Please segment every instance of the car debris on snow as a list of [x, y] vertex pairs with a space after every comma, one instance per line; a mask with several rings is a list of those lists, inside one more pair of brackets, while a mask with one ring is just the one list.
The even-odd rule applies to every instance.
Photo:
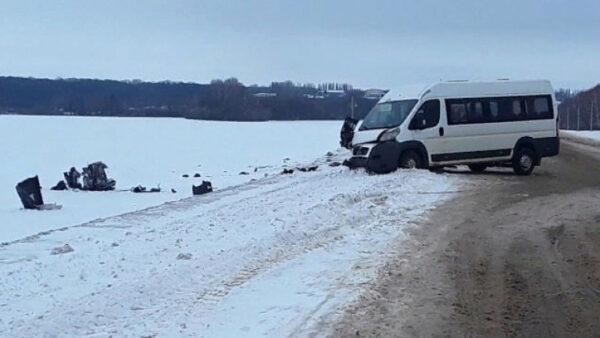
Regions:
[[56, 255], [63, 254], [71, 252], [75, 251], [74, 250], [69, 244], [65, 244], [62, 246], [53, 248], [51, 252], [51, 255]]
[[71, 168], [68, 172], [64, 172], [63, 175], [66, 181], [67, 186], [72, 189], [81, 189], [83, 188], [81, 184], [80, 182], [79, 184], [79, 178], [81, 177], [81, 173], [79, 173], [75, 167], [71, 167]]
[[116, 181], [108, 178], [105, 171], [109, 167], [102, 162], [98, 161], [90, 164], [87, 167], [83, 168], [83, 190], [96, 191], [106, 191], [115, 189]]
[[62, 206], [54, 203], [50, 204], [44, 204], [43, 198], [41, 192], [41, 185], [40, 187], [38, 176], [35, 176], [24, 180], [16, 185], [16, 190], [23, 205], [24, 209], [45, 210], [57, 210], [62, 208]]
[[212, 183], [209, 181], [203, 181], [201, 185], [197, 186], [193, 185], [192, 188], [193, 195], [200, 195], [208, 193], [213, 191], [212, 187]]
[[179, 253], [176, 258], [178, 260], [190, 260], [192, 257], [191, 253]]
[[68, 190], [67, 184], [62, 180], [56, 184], [56, 185], [51, 188], [51, 190], [56, 191], [61, 191]]

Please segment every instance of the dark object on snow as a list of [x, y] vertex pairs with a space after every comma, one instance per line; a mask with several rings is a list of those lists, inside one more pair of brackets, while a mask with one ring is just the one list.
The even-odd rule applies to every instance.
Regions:
[[356, 128], [358, 121], [349, 117], [347, 117], [344, 122], [342, 128], [340, 132], [340, 145], [345, 148], [350, 149], [352, 148], [351, 143], [354, 133], [354, 129]]
[[68, 188], [66, 184], [63, 180], [60, 180], [55, 186], [50, 189], [52, 190], [59, 191], [68, 190]]
[[333, 162], [329, 163], [329, 166], [332, 167], [337, 167], [343, 164], [339, 163], [341, 162]]
[[52, 255], [56, 255], [68, 253], [73, 252], [74, 250], [68, 243], [60, 247], [56, 247], [52, 249], [51, 254]]
[[44, 204], [41, 192], [41, 188], [39, 182], [38, 176], [26, 179], [16, 185], [16, 190], [18, 194], [25, 209], [38, 209]]
[[161, 191], [160, 187], [152, 188], [149, 190], [147, 190], [147, 188], [143, 186], [139, 185], [139, 186], [132, 188], [131, 191], [135, 193], [156, 193]]
[[198, 173], [195, 173], [194, 176], [196, 178], [200, 177], [202, 176]]
[[209, 181], [203, 181], [201, 185], [197, 186], [192, 185], [193, 195], [200, 195], [208, 193], [213, 191], [211, 182]]
[[187, 178], [190, 176], [187, 174], [183, 174], [182, 176], [183, 178]]
[[74, 166], [69, 170], [69, 172], [64, 172], [63, 175], [64, 175], [67, 186], [72, 189], [82, 189], [82, 186], [80, 182], [79, 184], [79, 179], [81, 175]]
[[249, 175], [249, 173], [245, 171], [242, 171], [238, 174], [241, 175]]
[[301, 167], [297, 168], [299, 171], [304, 172], [309, 172], [316, 171], [318, 168], [318, 166], [312, 166], [310, 167]]
[[87, 167], [83, 168], [83, 190], [98, 191], [106, 191], [115, 189], [116, 181], [112, 179], [108, 179], [105, 171], [108, 167], [103, 163], [99, 161], [88, 165]]
[[282, 173], [280, 174], [293, 174], [294, 170], [292, 169], [283, 169]]
[[177, 193], [177, 191], [176, 190], [172, 188], [171, 191], [173, 193]]

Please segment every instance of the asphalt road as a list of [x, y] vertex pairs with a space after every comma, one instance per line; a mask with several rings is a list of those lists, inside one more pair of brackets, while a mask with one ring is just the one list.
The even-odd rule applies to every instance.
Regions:
[[528, 177], [515, 176], [505, 169], [476, 174], [457, 172], [452, 175], [468, 175], [465, 191], [434, 210], [423, 223], [414, 226], [409, 240], [397, 246], [400, 254], [385, 265], [368, 293], [362, 296], [360, 301], [347, 309], [341, 321], [336, 324], [335, 334], [340, 336], [459, 337], [600, 337], [600, 153], [597, 148], [562, 141], [560, 156], [547, 159]]

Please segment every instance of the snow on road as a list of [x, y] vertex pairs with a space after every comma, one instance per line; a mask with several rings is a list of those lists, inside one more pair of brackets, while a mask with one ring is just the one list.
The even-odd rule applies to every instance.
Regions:
[[[449, 196], [460, 182], [448, 174], [435, 174], [425, 171], [399, 171], [390, 175], [373, 176], [360, 171], [352, 172], [342, 167], [332, 168], [322, 165], [317, 172], [272, 176], [202, 196], [193, 197], [130, 213], [43, 233], [0, 246], [0, 336], [207, 336], [267, 336], [306, 335], [318, 333], [317, 324], [334, 320], [345, 304], [355, 300], [386, 259], [394, 254], [393, 247], [406, 236], [405, 232], [425, 211]], [[68, 244], [73, 252], [51, 254], [53, 249]]]

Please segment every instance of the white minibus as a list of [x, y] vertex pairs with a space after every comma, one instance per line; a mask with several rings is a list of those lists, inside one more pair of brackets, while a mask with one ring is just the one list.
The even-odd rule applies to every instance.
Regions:
[[445, 166], [465, 164], [474, 172], [481, 172], [491, 166], [511, 166], [518, 175], [529, 175], [536, 165], [540, 165], [543, 157], [556, 156], [559, 151], [559, 139], [556, 101], [551, 83], [547, 80], [521, 81], [498, 80], [491, 82], [444, 82], [429, 86], [416, 95], [395, 91], [388, 92], [354, 128], [349, 146], [353, 155], [347, 163], [352, 167], [365, 167], [376, 173], [385, 173], [401, 168], [440, 168]]

